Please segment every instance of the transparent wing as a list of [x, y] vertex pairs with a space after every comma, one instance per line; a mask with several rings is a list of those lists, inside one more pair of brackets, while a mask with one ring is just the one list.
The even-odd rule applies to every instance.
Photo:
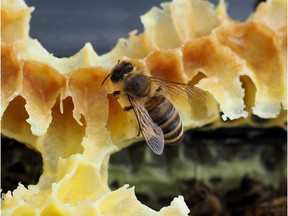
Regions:
[[138, 100], [134, 99], [130, 97], [128, 98], [131, 104], [139, 124], [140, 130], [146, 142], [153, 152], [159, 155], [162, 154], [164, 147], [164, 137], [162, 129], [156, 124], [153, 121], [147, 111]]
[[169, 81], [153, 77], [149, 77], [151, 81], [152, 81], [159, 87], [170, 94], [176, 96], [181, 96], [185, 98], [190, 101], [194, 100], [201, 101], [203, 102], [207, 100], [208, 94], [203, 90], [195, 86], [187, 84], [177, 82]]

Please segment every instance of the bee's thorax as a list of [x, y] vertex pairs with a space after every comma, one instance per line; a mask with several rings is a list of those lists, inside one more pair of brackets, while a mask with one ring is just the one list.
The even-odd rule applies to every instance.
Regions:
[[124, 80], [124, 88], [123, 90], [127, 93], [131, 95], [131, 94], [139, 98], [148, 96], [150, 92], [150, 83], [149, 78], [143, 75], [139, 74], [130, 74], [126, 76]]

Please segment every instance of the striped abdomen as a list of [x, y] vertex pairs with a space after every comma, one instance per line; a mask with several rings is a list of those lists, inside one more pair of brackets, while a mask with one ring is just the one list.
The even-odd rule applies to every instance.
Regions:
[[145, 107], [153, 121], [162, 129], [164, 136], [165, 144], [177, 144], [182, 141], [183, 135], [183, 129], [181, 120], [179, 115], [172, 103], [165, 97], [161, 95], [157, 96], [153, 96], [145, 103]]

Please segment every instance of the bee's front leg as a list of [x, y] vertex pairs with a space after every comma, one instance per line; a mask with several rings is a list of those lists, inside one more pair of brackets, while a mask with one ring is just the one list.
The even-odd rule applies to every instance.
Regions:
[[130, 106], [125, 106], [124, 109], [124, 111], [129, 111], [134, 107]]
[[119, 91], [115, 91], [114, 90], [113, 95], [116, 99], [119, 99], [121, 95], [121, 91], [117, 90]]
[[[117, 90], [118, 91], [115, 91], [112, 93], [115, 98], [118, 99], [119, 99], [121, 95], [121, 91]], [[125, 112], [131, 110], [132, 108], [132, 106], [125, 106], [123, 109]]]

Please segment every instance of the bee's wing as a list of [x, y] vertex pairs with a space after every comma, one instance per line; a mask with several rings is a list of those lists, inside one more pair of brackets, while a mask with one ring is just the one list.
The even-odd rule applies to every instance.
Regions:
[[208, 94], [203, 90], [195, 86], [187, 84], [176, 82], [165, 80], [153, 77], [149, 77], [152, 82], [153, 82], [159, 87], [165, 91], [172, 95], [179, 96], [181, 96], [189, 100], [189, 101], [196, 100], [199, 102], [203, 102], [207, 100]]
[[164, 147], [164, 137], [162, 129], [156, 124], [154, 123], [149, 114], [143, 105], [137, 100], [130, 97], [129, 96], [129, 100], [131, 104], [137, 119], [142, 134], [146, 142], [153, 152], [159, 155], [162, 154]]

